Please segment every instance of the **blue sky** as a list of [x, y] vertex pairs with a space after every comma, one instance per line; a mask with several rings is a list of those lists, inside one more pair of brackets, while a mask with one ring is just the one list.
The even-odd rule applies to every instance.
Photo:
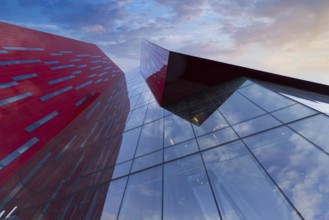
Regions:
[[1, 0], [0, 9], [0, 20], [43, 31], [86, 41], [96, 44], [125, 71], [129, 70], [139, 65], [140, 43], [143, 38], [151, 41], [171, 50], [229, 63], [319, 82], [329, 84], [329, 0], [187, 0], [122, 0], [118, 1], [106, 0]]

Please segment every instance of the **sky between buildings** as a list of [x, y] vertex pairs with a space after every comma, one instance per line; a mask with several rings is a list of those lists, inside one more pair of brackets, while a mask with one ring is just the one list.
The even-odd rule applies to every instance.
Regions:
[[97, 45], [125, 71], [132, 69], [139, 66], [140, 44], [142, 39], [147, 39], [168, 49], [192, 55], [276, 73], [305, 79], [322, 83], [329, 84], [329, 0], [323, 0], [159, 0], [120, 0], [116, 1], [108, 0], [0, 0], [0, 20], [6, 22], [93, 43]]

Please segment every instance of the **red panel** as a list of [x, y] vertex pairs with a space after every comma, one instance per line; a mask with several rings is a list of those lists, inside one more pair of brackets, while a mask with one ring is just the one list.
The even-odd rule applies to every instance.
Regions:
[[[99, 216], [100, 208], [89, 206], [92, 200], [104, 202], [104, 195], [96, 193], [103, 173], [107, 167], [114, 166], [121, 140], [121, 136], [127, 119], [129, 108], [129, 102], [124, 73], [95, 45], [24, 28], [0, 22], [0, 33], [5, 31], [6, 35], [0, 35], [0, 51], [8, 51], [0, 54], [0, 165], [0, 211], [9, 209], [17, 205], [16, 215], [23, 219], [41, 216], [45, 218], [65, 217], [82, 218], [87, 212]], [[6, 99], [29, 92], [33, 95], [6, 104]], [[71, 88], [46, 100], [41, 98], [67, 87]], [[33, 138], [37, 138], [38, 142], [27, 148], [21, 147]], [[54, 111], [59, 113], [47, 121], [39, 121]], [[14, 78], [31, 73], [33, 77], [22, 79]], [[50, 82], [65, 77], [73, 77], [56, 83]], [[12, 61], [29, 62], [33, 60], [39, 61], [32, 63], [15, 63]], [[116, 135], [115, 142], [105, 142]], [[33, 124], [37, 125], [31, 131], [26, 129]], [[14, 82], [18, 85], [4, 86], [9, 82]], [[58, 210], [54, 214], [57, 204], [61, 204]], [[111, 133], [113, 127], [117, 127], [115, 133]], [[14, 158], [8, 163], [4, 163], [9, 158]], [[60, 68], [66, 65], [73, 65], [72, 67]], [[80, 86], [89, 81], [93, 83]], [[56, 61], [53, 65], [47, 61]], [[86, 208], [95, 209], [86, 212]], [[85, 203], [77, 204], [82, 199]], [[94, 186], [94, 190], [89, 189]]]

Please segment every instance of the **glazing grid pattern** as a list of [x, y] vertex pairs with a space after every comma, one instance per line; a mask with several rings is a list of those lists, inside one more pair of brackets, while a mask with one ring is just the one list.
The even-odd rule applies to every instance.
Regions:
[[[327, 116], [248, 80], [236, 92], [230, 91], [228, 95], [211, 90], [201, 95], [202, 99], [187, 100], [175, 105], [175, 114], [159, 106], [145, 83], [138, 73], [131, 73], [126, 76], [131, 105], [123, 139], [102, 215], [102, 219], [273, 219], [329, 219], [329, 189], [329, 173], [326, 168], [329, 164], [327, 138], [329, 127], [329, 120]], [[176, 115], [177, 112], [188, 112], [187, 105], [193, 105], [199, 108], [222, 98], [221, 106], [199, 127]], [[318, 130], [311, 130], [314, 126]]]

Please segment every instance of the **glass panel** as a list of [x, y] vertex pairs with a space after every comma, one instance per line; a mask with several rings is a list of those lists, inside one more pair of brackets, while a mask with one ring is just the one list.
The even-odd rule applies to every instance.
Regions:
[[136, 107], [142, 106], [148, 104], [150, 97], [151, 93], [150, 95], [150, 92], [143, 92], [140, 96], [137, 103], [136, 102]]
[[220, 219], [218, 214], [213, 195], [210, 188], [209, 183], [201, 158], [199, 154], [198, 155], [192, 156], [166, 164], [164, 167], [164, 210], [163, 214], [165, 219]]
[[141, 129], [140, 127], [135, 129], [134, 129], [127, 132], [123, 133], [121, 143], [119, 150], [118, 158], [116, 163], [120, 163], [125, 161], [133, 159], [135, 152], [136, 147], [138, 139], [140, 134]]
[[264, 115], [248, 121], [243, 122], [239, 124], [233, 126], [234, 130], [237, 132], [240, 137], [242, 137], [258, 132], [280, 125], [281, 123], [273, 117], [269, 115]]
[[112, 177], [113, 179], [129, 174], [132, 162], [133, 161], [130, 161], [123, 163], [115, 166], [114, 169], [113, 177]]
[[143, 106], [145, 107], [138, 108], [132, 111], [129, 119], [126, 125], [125, 131], [126, 130], [128, 130], [134, 128], [138, 126], [141, 126], [143, 123], [147, 107], [148, 106]]
[[243, 141], [248, 145], [267, 171], [272, 177], [302, 215], [306, 219], [329, 219], [329, 168], [329, 157], [324, 153], [299, 135], [295, 133], [290, 129], [286, 127], [280, 127], [261, 134], [247, 138]]
[[179, 117], [175, 115], [171, 115], [165, 118], [165, 141], [164, 139], [165, 146], [169, 146], [192, 138], [194, 137], [194, 134], [190, 123]]
[[286, 123], [300, 119], [317, 113], [317, 112], [311, 109], [300, 104], [295, 104], [295, 105], [288, 107], [271, 113], [274, 116], [283, 122]]
[[256, 84], [254, 84], [240, 89], [239, 92], [240, 92], [247, 97], [256, 103], [260, 106], [267, 111], [271, 111], [275, 110], [294, 104], [295, 102], [278, 94], [274, 92], [264, 88]]
[[265, 113], [262, 109], [257, 106], [239, 94], [239, 93], [236, 92], [231, 96], [223, 103], [219, 109], [226, 119], [230, 124], [235, 124], [240, 122], [246, 120], [256, 117]]
[[148, 109], [146, 114], [145, 123], [151, 122], [151, 121], [159, 119], [163, 117], [164, 115], [164, 109], [159, 106], [157, 102], [153, 102], [149, 104]]
[[289, 125], [289, 126], [315, 144], [320, 147], [324, 150], [329, 153], [329, 135], [328, 137], [329, 131], [329, 119], [327, 116], [323, 115], [317, 115], [312, 117], [295, 122]]
[[136, 156], [140, 156], [149, 153], [163, 148], [163, 118], [159, 120], [155, 121], [148, 124], [145, 124], [142, 129], [141, 136], [139, 140]]
[[238, 138], [238, 137], [231, 127], [228, 127], [210, 134], [203, 136], [197, 138], [198, 143], [201, 150], [216, 146], [227, 142], [232, 141]]
[[253, 84], [253, 82], [249, 80], [247, 80], [239, 87], [242, 88], [248, 86], [252, 84]]
[[153, 219], [151, 220], [161, 219], [162, 191], [162, 166], [156, 167], [130, 176], [129, 179], [126, 191], [119, 215], [119, 219], [128, 219], [126, 220], [138, 219], [142, 220]]
[[138, 100], [138, 96], [134, 96], [134, 97], [129, 98], [130, 102], [130, 109], [134, 109], [135, 106]]
[[164, 157], [165, 161], [167, 161], [182, 157], [193, 153], [199, 151], [199, 148], [194, 138], [193, 140], [187, 141], [173, 146], [165, 149], [164, 152]]
[[132, 169], [132, 173], [133, 172], [150, 167], [158, 164], [162, 163], [163, 157], [163, 152], [162, 150], [137, 158], [135, 158]]
[[222, 215], [224, 219], [247, 219], [258, 220], [271, 219], [275, 220], [280, 219], [298, 219], [297, 214], [271, 181], [256, 163], [250, 155], [241, 141], [239, 141], [204, 152], [203, 155], [210, 180], [214, 189], [216, 199], [220, 207]]
[[127, 178], [120, 178], [122, 179], [115, 180], [111, 182], [109, 188], [104, 205], [104, 206], [101, 218], [103, 220], [113, 220], [117, 219], [117, 217], [122, 199], [127, 180]]
[[192, 124], [195, 132], [196, 136], [200, 136], [207, 133], [215, 131], [228, 126], [228, 124], [221, 114], [217, 111], [215, 111], [208, 119], [199, 126]]

